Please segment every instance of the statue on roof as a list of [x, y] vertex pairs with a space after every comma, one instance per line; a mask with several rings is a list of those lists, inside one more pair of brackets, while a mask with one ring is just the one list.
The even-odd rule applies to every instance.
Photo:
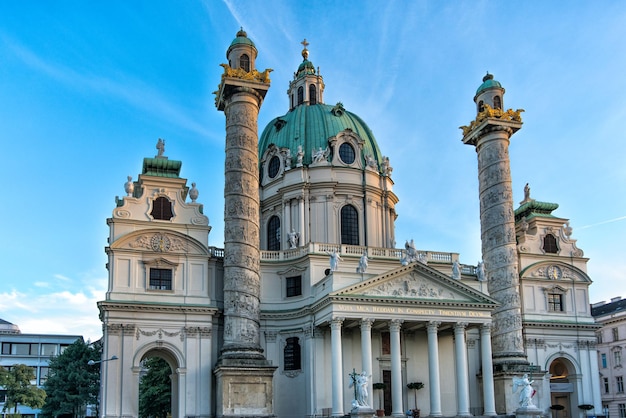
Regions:
[[304, 153], [302, 149], [302, 145], [298, 145], [297, 152], [297, 160], [296, 167], [302, 167], [303, 161]]
[[524, 200], [519, 204], [523, 204], [535, 200], [530, 197], [530, 188], [529, 183], [526, 183], [524, 187]]
[[158, 151], [157, 157], [162, 157], [164, 153], [165, 143], [165, 142], [163, 139], [159, 138], [157, 144], [156, 143], [156, 148]]
[[484, 263], [483, 261], [479, 261], [477, 265], [476, 271], [477, 279], [478, 281], [483, 282], [486, 280], [485, 270], [484, 267]]
[[366, 270], [368, 266], [368, 261], [367, 252], [363, 250], [363, 253], [360, 259], [359, 264], [357, 268], [357, 273], [365, 273]]
[[456, 280], [460, 280], [461, 278], [461, 269], [459, 261], [458, 260], [454, 260], [452, 267], [452, 278]]
[[328, 147], [325, 147], [327, 148], [323, 150], [321, 146], [317, 151], [313, 149], [312, 152], [312, 162], [315, 163], [320, 163], [324, 161], [327, 161], [328, 156], [330, 155], [330, 151]]
[[291, 232], [288, 233], [288, 241], [289, 247], [290, 249], [294, 249], [298, 247], [300, 235], [298, 232], [296, 232], [292, 227]]

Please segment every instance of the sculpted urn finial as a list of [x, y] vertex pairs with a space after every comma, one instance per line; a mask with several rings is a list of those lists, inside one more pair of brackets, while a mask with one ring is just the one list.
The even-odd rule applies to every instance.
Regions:
[[189, 192], [189, 196], [191, 199], [193, 203], [195, 203], [199, 195], [199, 193], [196, 187], [196, 183], [194, 182], [192, 182], [192, 187]]
[[124, 189], [127, 194], [127, 196], [131, 197], [134, 191], [134, 184], [132, 180], [132, 176], [128, 176], [127, 179], [128, 180], [124, 185]]

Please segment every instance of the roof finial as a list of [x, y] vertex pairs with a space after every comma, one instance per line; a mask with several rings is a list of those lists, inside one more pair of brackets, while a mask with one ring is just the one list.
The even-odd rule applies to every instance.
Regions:
[[308, 60], [308, 51], [307, 47], [309, 44], [305, 38], [301, 43], [304, 47], [304, 48], [302, 51], [302, 55], [304, 60]]

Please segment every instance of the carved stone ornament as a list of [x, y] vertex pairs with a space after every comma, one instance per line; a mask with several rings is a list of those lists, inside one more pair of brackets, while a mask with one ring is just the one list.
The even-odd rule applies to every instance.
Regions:
[[389, 296], [413, 298], [467, 300], [461, 293], [456, 294], [445, 288], [422, 277], [410, 275], [402, 277], [382, 283], [375, 287], [366, 290], [361, 294], [371, 296]]

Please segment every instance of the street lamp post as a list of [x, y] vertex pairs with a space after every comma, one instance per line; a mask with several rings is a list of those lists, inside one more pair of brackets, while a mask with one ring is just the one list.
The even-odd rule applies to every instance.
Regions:
[[87, 364], [91, 366], [96, 364], [105, 362], [107, 361], [118, 360], [118, 357], [114, 355], [110, 358], [96, 361], [93, 360], [89, 360]]
[[[96, 364], [97, 364], [109, 361], [118, 360], [119, 358], [115, 355], [114, 354], [111, 358], [99, 360], [98, 361], [90, 360], [87, 363], [87, 365], [92, 366]], [[100, 388], [98, 392], [96, 406], [95, 404], [96, 410], [96, 416], [99, 417], [99, 404], [101, 397], [102, 386], [100, 381]]]

